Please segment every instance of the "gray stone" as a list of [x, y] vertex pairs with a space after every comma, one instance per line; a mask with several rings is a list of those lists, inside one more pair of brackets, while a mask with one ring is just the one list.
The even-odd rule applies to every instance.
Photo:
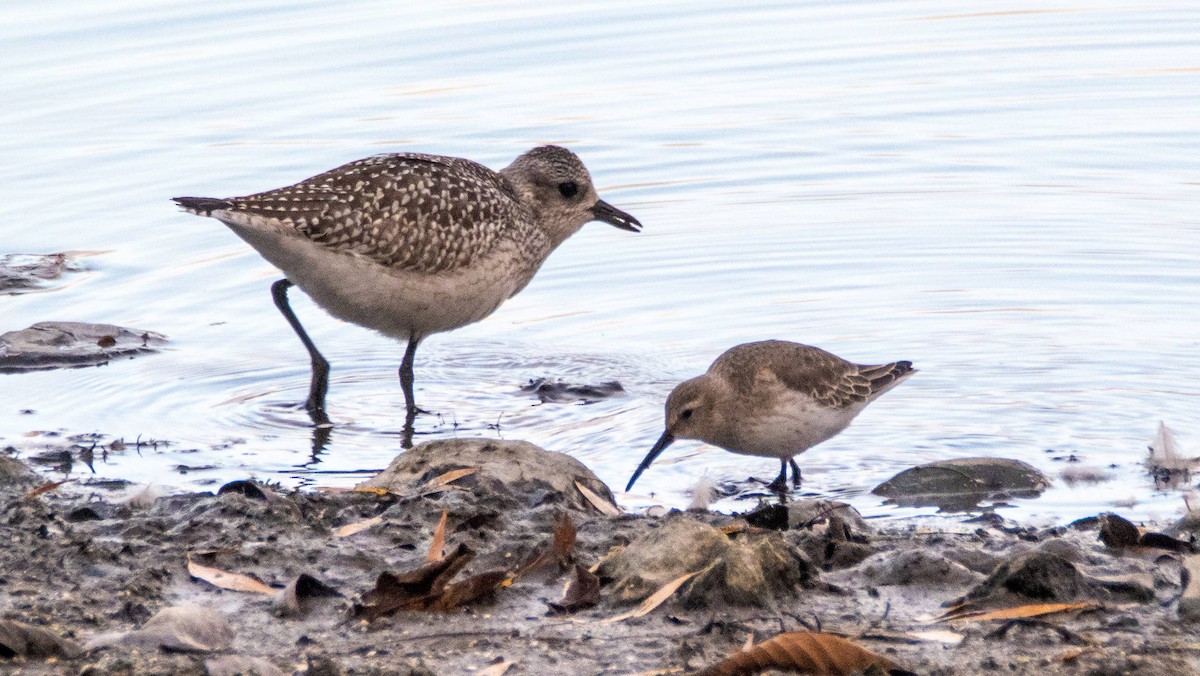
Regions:
[[1021, 461], [1003, 458], [975, 457], [934, 462], [907, 469], [875, 487], [872, 493], [888, 498], [890, 502], [910, 506], [936, 506], [944, 510], [971, 510], [986, 500], [1002, 500], [1014, 497], [1035, 497], [1051, 484], [1049, 479], [1034, 467]]
[[582, 463], [569, 455], [545, 450], [529, 442], [480, 439], [446, 439], [419, 444], [396, 457], [386, 470], [361, 484], [360, 488], [381, 488], [400, 495], [416, 495], [431, 489], [432, 480], [452, 470], [478, 467], [479, 471], [449, 484], [481, 494], [513, 499], [527, 508], [549, 503], [562, 504], [576, 509], [596, 512], [597, 508], [578, 489], [576, 481], [616, 509], [615, 500], [609, 488]]
[[862, 569], [864, 575], [880, 585], [961, 585], [975, 583], [981, 580], [983, 576], [970, 570], [961, 564], [950, 560], [934, 552], [912, 549], [879, 555], [864, 562]]
[[166, 338], [158, 333], [103, 324], [93, 324], [77, 322], [40, 322], [28, 328], [0, 335], [0, 372], [17, 372], [98, 365], [106, 363], [115, 358], [126, 357], [158, 351], [158, 347], [166, 342]]

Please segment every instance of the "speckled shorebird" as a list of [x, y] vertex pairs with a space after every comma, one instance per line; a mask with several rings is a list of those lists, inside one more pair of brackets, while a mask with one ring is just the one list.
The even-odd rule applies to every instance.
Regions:
[[736, 345], [716, 359], [705, 374], [681, 383], [669, 394], [665, 409], [666, 430], [635, 471], [625, 490], [629, 491], [638, 478], [665, 449], [678, 438], [697, 439], [738, 454], [780, 458], [782, 471], [768, 487], [779, 492], [785, 490], [788, 465], [792, 468], [794, 485], [800, 486], [801, 473], [793, 457], [843, 431], [869, 403], [916, 372], [908, 360], [879, 365], [857, 365], [818, 348], [785, 341], [773, 340]]
[[550, 145], [530, 149], [498, 173], [467, 159], [412, 153], [388, 154], [358, 160], [287, 187], [247, 196], [223, 199], [192, 197], [173, 198], [186, 212], [219, 219], [287, 276], [272, 285], [273, 300], [308, 350], [312, 364], [312, 379], [306, 407], [316, 422], [329, 422], [324, 410], [329, 364], [312, 342], [288, 304], [287, 289], [295, 283], [333, 316], [408, 342], [399, 373], [410, 422], [418, 411], [413, 394], [413, 362], [416, 348], [425, 337], [481, 321], [528, 284], [550, 253], [589, 221], [601, 221], [629, 231], [639, 232], [640, 221], [598, 198], [587, 169], [574, 152]]

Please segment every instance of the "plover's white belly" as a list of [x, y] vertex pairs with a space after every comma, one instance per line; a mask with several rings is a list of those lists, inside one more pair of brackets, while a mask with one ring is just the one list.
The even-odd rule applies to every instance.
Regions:
[[332, 251], [299, 236], [256, 228], [230, 225], [233, 230], [333, 316], [403, 340], [455, 329], [485, 318], [528, 282], [532, 274], [509, 252], [502, 250], [495, 255], [477, 260], [471, 266], [429, 274], [388, 268], [360, 255]]

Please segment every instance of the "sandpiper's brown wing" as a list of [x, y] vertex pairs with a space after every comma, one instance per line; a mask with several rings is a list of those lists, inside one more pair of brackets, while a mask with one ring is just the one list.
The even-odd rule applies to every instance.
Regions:
[[273, 226], [295, 229], [295, 233], [332, 250], [359, 254], [391, 268], [428, 273], [442, 272], [462, 267], [489, 253], [505, 236], [505, 225], [523, 217], [505, 178], [471, 160], [413, 153], [378, 155], [355, 161], [284, 188], [251, 195], [220, 200], [205, 198], [175, 198], [184, 208], [201, 215], [214, 215], [233, 224], [253, 227], [252, 217], [267, 218]]
[[776, 380], [784, 386], [802, 393], [831, 408], [841, 408], [868, 401], [898, 382], [906, 374], [913, 370], [910, 362], [896, 362], [892, 364], [864, 366], [855, 364], [819, 348], [786, 341], [762, 341], [735, 346], [719, 357], [710, 368], [710, 372], [719, 372], [740, 391], [748, 393], [756, 391], [763, 380]]

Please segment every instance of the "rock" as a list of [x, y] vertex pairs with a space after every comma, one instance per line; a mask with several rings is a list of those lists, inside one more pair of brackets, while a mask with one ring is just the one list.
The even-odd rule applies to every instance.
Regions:
[[875, 556], [863, 563], [862, 573], [879, 585], [909, 585], [913, 584], [934, 585], [964, 585], [978, 582], [983, 576], [970, 570], [961, 564], [950, 560], [933, 551], [911, 549]]
[[13, 295], [38, 289], [45, 286], [45, 282], [59, 278], [67, 271], [78, 271], [84, 269], [66, 252], [46, 255], [28, 254], [11, 254], [0, 256], [0, 294]]
[[934, 462], [907, 469], [875, 487], [871, 493], [888, 498], [890, 502], [907, 506], [936, 506], [944, 510], [971, 510], [985, 500], [1000, 500], [1016, 497], [1035, 497], [1051, 483], [1043, 474], [1029, 464], [1016, 460], [1000, 458], [976, 457]]
[[177, 652], [210, 652], [224, 650], [231, 645], [234, 635], [234, 630], [225, 616], [216, 610], [201, 606], [186, 605], [164, 608], [153, 616], [138, 630], [99, 635], [89, 640], [85, 648], [89, 650], [120, 645], [143, 650], [150, 649], [161, 649]]
[[827, 500], [799, 500], [788, 505], [788, 522], [789, 528], [809, 528], [822, 523], [829, 523], [832, 517], [838, 519], [856, 533], [870, 533], [871, 529], [856, 509], [845, 502]]
[[16, 372], [100, 365], [119, 357], [127, 357], [154, 352], [167, 341], [165, 337], [157, 333], [102, 324], [92, 324], [76, 322], [40, 322], [24, 330], [13, 331], [0, 335], [0, 372]]
[[464, 488], [476, 493], [509, 499], [527, 507], [551, 503], [594, 512], [598, 510], [578, 489], [577, 481], [616, 510], [615, 500], [609, 488], [584, 465], [569, 455], [545, 450], [528, 442], [481, 439], [448, 439], [423, 443], [399, 455], [384, 471], [361, 484], [359, 488], [381, 488], [400, 495], [416, 495], [431, 488], [430, 481], [451, 470], [479, 467], [478, 472], [454, 481], [453, 486]]
[[735, 605], [769, 605], [777, 599], [794, 597], [800, 586], [816, 580], [818, 573], [802, 554], [779, 534], [773, 532], [732, 538], [718, 529], [678, 513], [674, 513], [663, 520], [661, 527], [636, 539], [616, 554], [603, 560], [596, 573], [602, 578], [614, 580], [610, 593], [621, 601], [632, 602], [644, 599], [668, 583], [688, 573], [701, 572], [676, 593], [683, 604], [692, 607], [709, 606], [719, 601]]
[[35, 472], [18, 459], [4, 455], [0, 455], [0, 483], [19, 482], [28, 482], [36, 480], [37, 476]]
[[1012, 605], [1011, 600], [1002, 598], [1011, 595], [1022, 597], [1021, 602], [1069, 602], [1083, 600], [1110, 600], [1115, 599], [1145, 603], [1155, 600], [1153, 581], [1149, 576], [1136, 573], [1112, 576], [1089, 576], [1082, 573], [1076, 565], [1060, 555], [1046, 551], [1036, 550], [1013, 556], [999, 564], [993, 572], [962, 599], [973, 601], [985, 600], [998, 601], [1003, 605]]
[[624, 395], [625, 391], [620, 383], [615, 380], [594, 385], [587, 385], [571, 384], [560, 381], [554, 381], [544, 378], [532, 379], [525, 385], [521, 387], [521, 392], [535, 395], [541, 403], [569, 403], [578, 402], [586, 404]]
[[64, 639], [44, 629], [16, 621], [0, 619], [0, 659], [8, 660], [15, 657], [38, 660], [52, 658], [61, 658], [72, 659], [80, 654], [81, 650], [79, 646], [70, 640]]

